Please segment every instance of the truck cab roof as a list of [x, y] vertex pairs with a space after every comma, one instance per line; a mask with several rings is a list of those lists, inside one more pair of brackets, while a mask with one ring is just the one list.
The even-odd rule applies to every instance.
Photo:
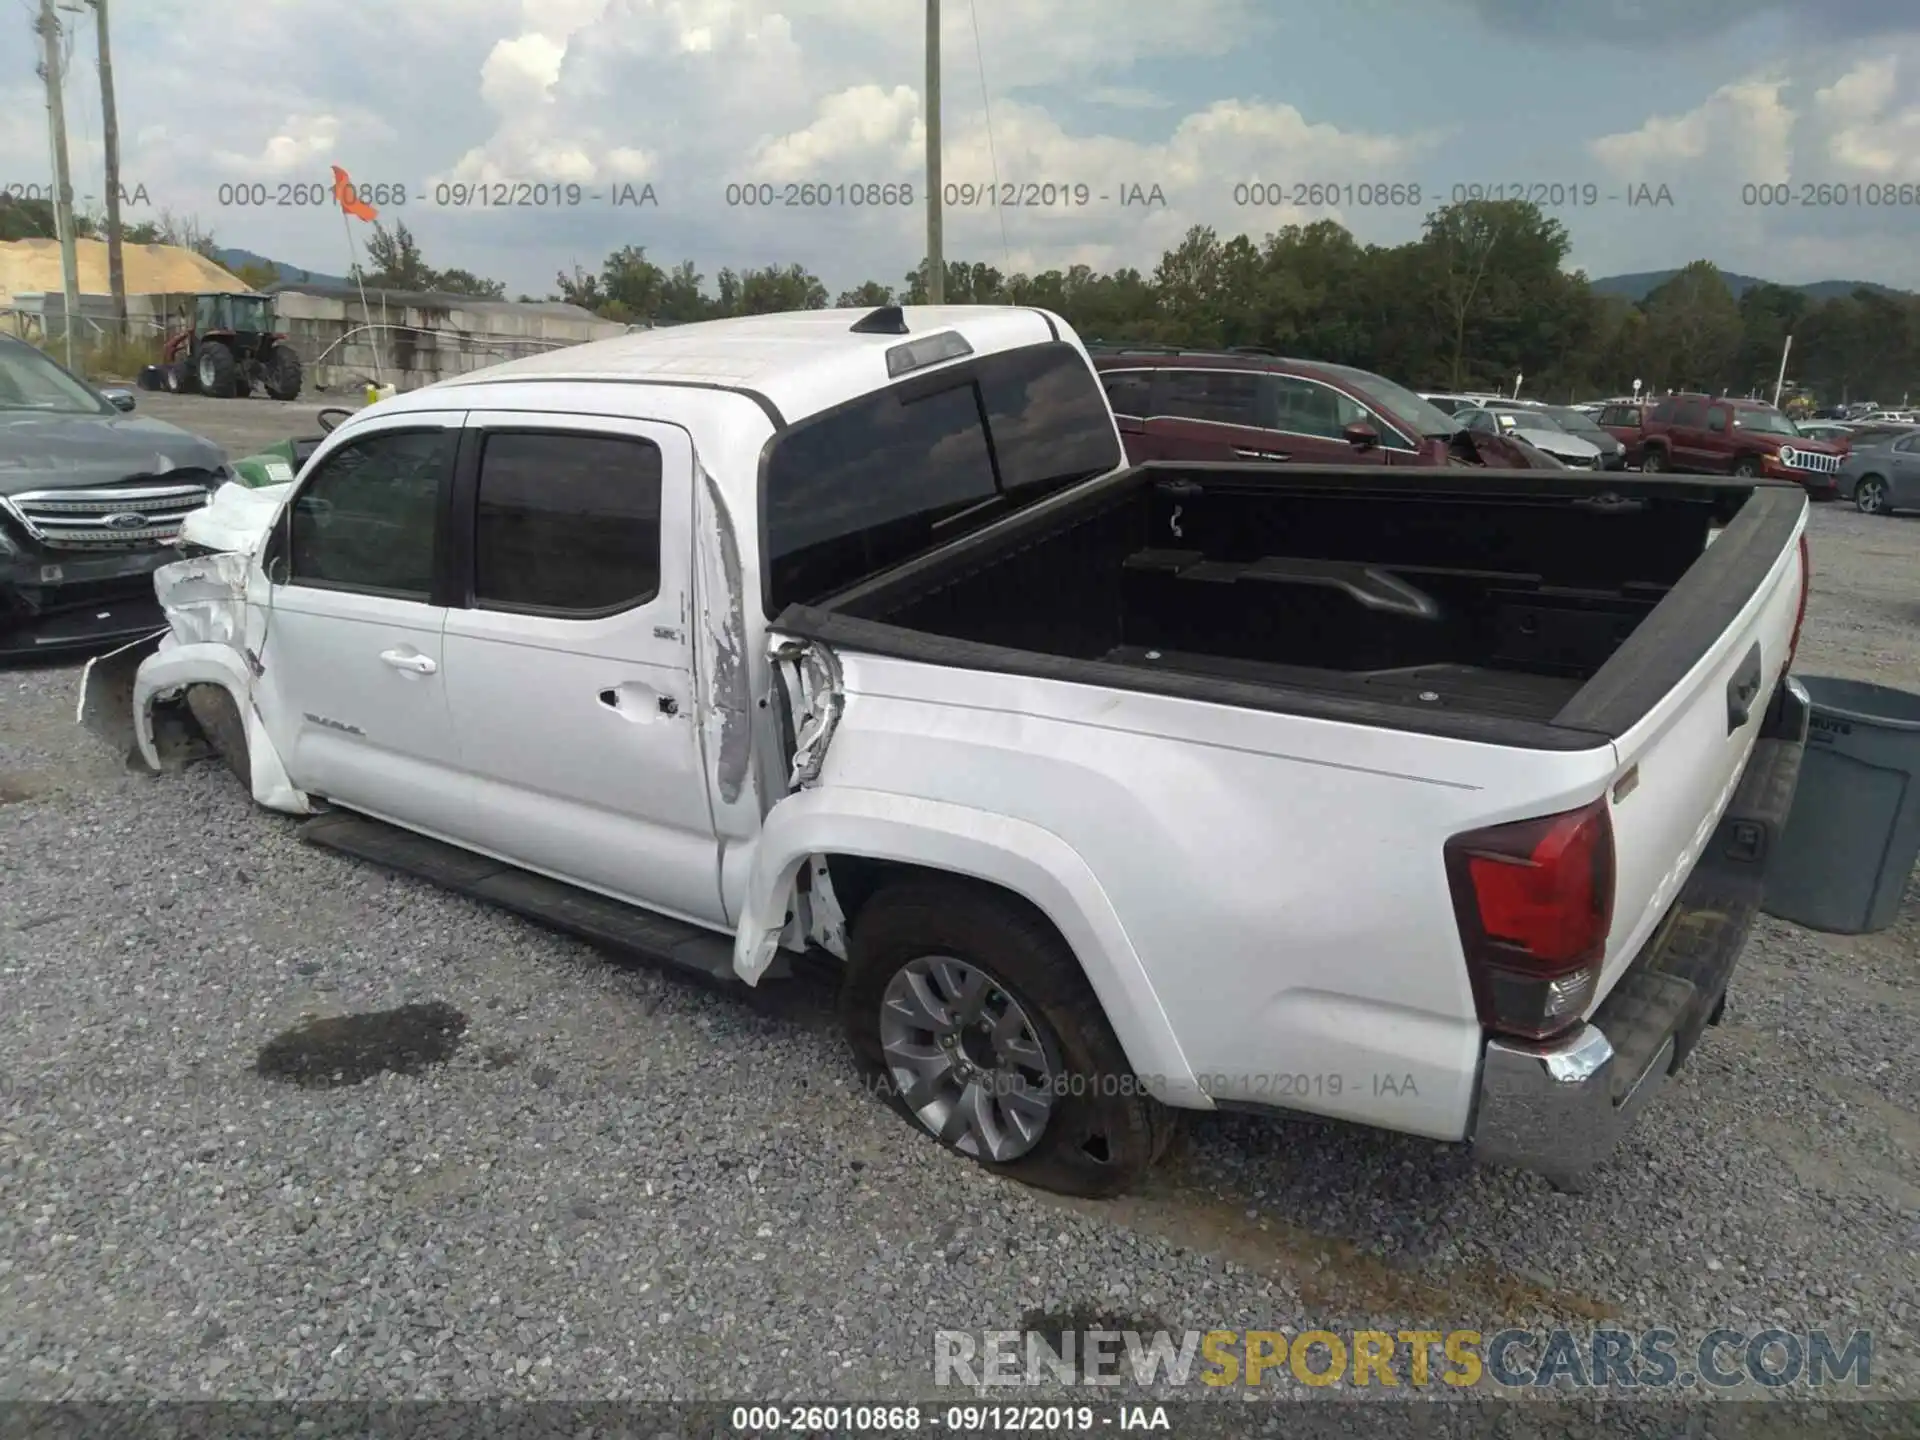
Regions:
[[827, 310], [739, 317], [635, 332], [601, 341], [556, 349], [448, 380], [382, 403], [382, 409], [485, 405], [488, 398], [476, 393], [450, 396], [449, 391], [489, 391], [523, 382], [568, 382], [676, 386], [737, 394], [757, 404], [775, 430], [883, 387], [900, 377], [889, 373], [888, 353], [914, 340], [943, 332], [957, 332], [976, 356], [1061, 338], [1057, 319], [1042, 310], [999, 306], [907, 306]]

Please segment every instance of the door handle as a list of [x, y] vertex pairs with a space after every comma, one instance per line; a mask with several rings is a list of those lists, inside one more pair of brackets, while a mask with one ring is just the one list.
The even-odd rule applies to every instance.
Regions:
[[380, 658], [390, 667], [404, 672], [420, 674], [433, 674], [437, 669], [437, 665], [432, 659], [424, 655], [400, 650], [389, 650], [382, 653]]
[[1235, 454], [1242, 458], [1267, 461], [1286, 462], [1292, 458], [1289, 452], [1272, 452], [1242, 449], [1236, 448]]

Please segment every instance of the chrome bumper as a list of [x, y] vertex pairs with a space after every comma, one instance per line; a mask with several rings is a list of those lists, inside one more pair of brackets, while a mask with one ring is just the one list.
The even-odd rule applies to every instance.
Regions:
[[1492, 1039], [1485, 1047], [1473, 1148], [1476, 1157], [1484, 1162], [1534, 1170], [1565, 1189], [1578, 1189], [1590, 1171], [1613, 1151], [1640, 1109], [1661, 1089], [1672, 1070], [1677, 1041], [1671, 1034], [1633, 1076], [1621, 1074], [1622, 1059], [1603, 1031], [1589, 1022], [1568, 1035], [1539, 1045]]
[[1805, 689], [1790, 678], [1778, 687], [1734, 797], [1679, 897], [1653, 936], [1590, 1019], [1567, 1034], [1539, 1043], [1492, 1038], [1485, 1044], [1471, 1140], [1476, 1159], [1540, 1172], [1562, 1189], [1577, 1190], [1612, 1152], [1634, 1119], [1686, 1059], [1706, 1026], [1717, 1021], [1728, 983], [1762, 900], [1767, 860], [1790, 811], [1811, 711]]

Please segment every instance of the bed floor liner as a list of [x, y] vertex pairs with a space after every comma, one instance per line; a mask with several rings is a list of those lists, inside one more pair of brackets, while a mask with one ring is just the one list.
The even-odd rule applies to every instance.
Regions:
[[1421, 709], [1441, 709], [1549, 723], [1584, 685], [1578, 678], [1547, 676], [1448, 663], [1360, 672], [1283, 665], [1136, 646], [1117, 646], [1101, 657], [1105, 661], [1146, 670], [1168, 671], [1350, 696]]

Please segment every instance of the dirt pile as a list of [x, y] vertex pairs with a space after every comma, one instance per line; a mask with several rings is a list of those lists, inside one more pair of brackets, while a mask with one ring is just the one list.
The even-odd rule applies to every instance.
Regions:
[[[233, 274], [194, 251], [178, 246], [126, 244], [122, 245], [126, 292], [130, 295], [214, 291], [246, 291], [249, 287]], [[63, 291], [60, 243], [51, 239], [30, 239], [0, 243], [0, 308], [20, 294]], [[106, 242], [80, 239], [76, 244], [79, 291], [84, 295], [110, 293]]]

